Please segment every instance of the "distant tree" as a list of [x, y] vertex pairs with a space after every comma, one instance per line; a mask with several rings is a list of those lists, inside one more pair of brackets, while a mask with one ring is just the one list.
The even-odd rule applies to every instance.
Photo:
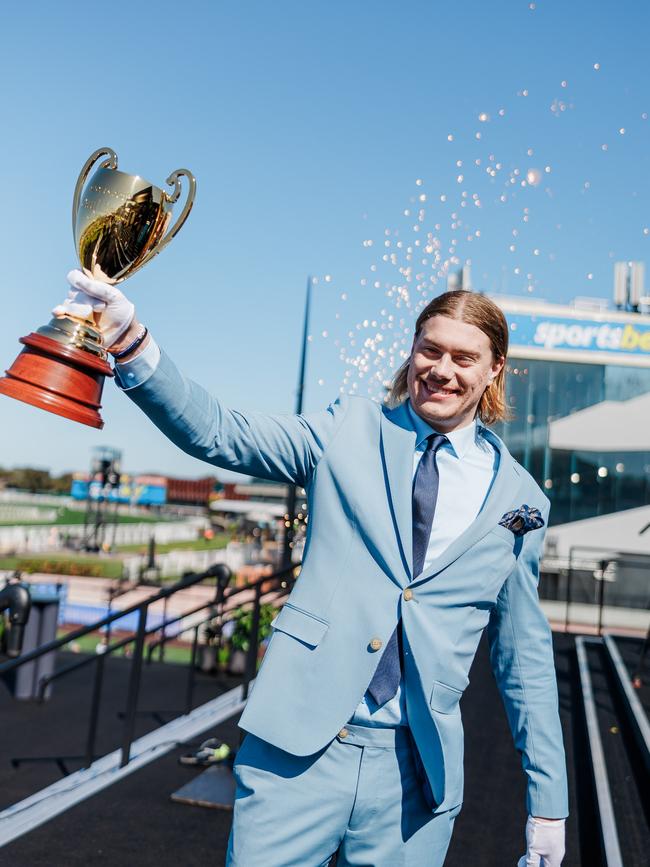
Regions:
[[10, 485], [16, 488], [33, 492], [48, 490], [50, 483], [50, 473], [46, 470], [38, 469], [26, 467], [27, 468], [19, 468], [12, 471]]
[[22, 468], [8, 469], [0, 468], [0, 487], [4, 486], [31, 492], [49, 492], [57, 494], [69, 494], [72, 482], [72, 473], [64, 473], [58, 476], [51, 476], [49, 470], [27, 467]]
[[[42, 469], [27, 467], [22, 468], [17, 468], [6, 472], [1, 476], [5, 481], [8, 487], [10, 487], [31, 492], [55, 491], [64, 488], [65, 481], [60, 482], [51, 478], [49, 471]], [[68, 477], [66, 490], [69, 490], [70, 483]]]
[[51, 479], [51, 488], [54, 493], [61, 494], [69, 494], [71, 489], [72, 481], [72, 473], [65, 473]]

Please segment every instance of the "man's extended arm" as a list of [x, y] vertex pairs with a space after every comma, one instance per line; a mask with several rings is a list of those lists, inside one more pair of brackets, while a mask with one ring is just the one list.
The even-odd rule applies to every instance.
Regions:
[[245, 413], [227, 408], [198, 384], [184, 376], [163, 352], [155, 369], [149, 378], [131, 389], [126, 382], [126, 393], [167, 437], [189, 454], [220, 467], [270, 480], [307, 485], [319, 459], [343, 419], [347, 403], [345, 398], [336, 401], [324, 411], [306, 415], [270, 415], [253, 412]]
[[[136, 376], [132, 383], [127, 372], [132, 364], [134, 370], [144, 355], [151, 357], [152, 342], [148, 336], [134, 351], [122, 356], [116, 367], [116, 378], [131, 399], [140, 407], [168, 438], [189, 454], [220, 467], [270, 480], [307, 485], [319, 459], [344, 418], [347, 398], [338, 399], [324, 411], [306, 415], [268, 415], [260, 413], [242, 413], [225, 407], [200, 386], [184, 376], [164, 354], [159, 355], [156, 348], [155, 362], [149, 366], [146, 377]], [[117, 288], [90, 278], [77, 270], [67, 275], [73, 289], [66, 301], [53, 310], [56, 315], [68, 314], [85, 319], [94, 314], [110, 353], [120, 354], [132, 344], [143, 328], [136, 319], [133, 306]]]
[[[527, 805], [530, 816], [556, 819], [568, 816], [568, 802], [565, 757], [560, 723], [551, 630], [538, 601], [539, 562], [546, 528], [541, 528], [525, 534], [517, 564], [502, 588], [488, 625], [488, 636], [492, 666], [505, 707], [516, 748], [521, 752], [523, 768], [528, 778]], [[542, 515], [547, 520], [549, 508], [547, 503]]]

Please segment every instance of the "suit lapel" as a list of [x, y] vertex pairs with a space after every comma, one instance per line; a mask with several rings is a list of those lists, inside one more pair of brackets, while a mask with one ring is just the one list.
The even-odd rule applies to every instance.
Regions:
[[382, 458], [385, 472], [392, 515], [400, 548], [400, 552], [405, 572], [405, 583], [411, 580], [412, 560], [412, 492], [413, 458], [415, 448], [416, 436], [406, 405], [402, 404], [395, 409], [382, 411], [381, 424]]
[[499, 466], [486, 501], [478, 515], [469, 527], [439, 555], [421, 575], [415, 578], [414, 584], [422, 583], [447, 567], [496, 526], [513, 498], [513, 494], [521, 482], [521, 478], [516, 468], [516, 463], [502, 441], [486, 428], [481, 428], [482, 433], [499, 451]]

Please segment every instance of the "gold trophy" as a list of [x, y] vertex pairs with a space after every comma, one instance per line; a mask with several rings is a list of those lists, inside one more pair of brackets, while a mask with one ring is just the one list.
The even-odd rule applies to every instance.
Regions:
[[[90, 156], [81, 171], [74, 192], [72, 214], [74, 242], [82, 270], [90, 277], [112, 284], [121, 282], [149, 261], [167, 245], [180, 229], [189, 214], [195, 198], [196, 182], [190, 171], [178, 168], [165, 182], [174, 189], [168, 193], [140, 177], [119, 171], [117, 154], [111, 148], [100, 148]], [[0, 382], [0, 393], [96, 428], [103, 428], [103, 422], [99, 413], [104, 377], [113, 375], [101, 337], [94, 321], [64, 316], [56, 318], [20, 340], [24, 348]], [[170, 226], [173, 206], [180, 198], [182, 175], [189, 184], [185, 203], [174, 224]], [[92, 168], [101, 158], [105, 158], [84, 187]]]

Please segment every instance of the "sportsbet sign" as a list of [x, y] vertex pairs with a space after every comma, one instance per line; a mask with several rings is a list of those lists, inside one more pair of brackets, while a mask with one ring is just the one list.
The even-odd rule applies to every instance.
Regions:
[[607, 323], [595, 324], [582, 324], [544, 321], [538, 324], [533, 335], [533, 344], [553, 348], [562, 347], [650, 352], [650, 327], [640, 330], [628, 323], [624, 326]]
[[533, 313], [509, 312], [503, 309], [510, 328], [510, 355], [514, 357], [546, 357], [550, 359], [584, 361], [595, 363], [614, 363], [639, 366], [650, 366], [650, 317], [640, 316], [636, 317], [625, 316], [628, 321], [612, 319], [572, 318]]

